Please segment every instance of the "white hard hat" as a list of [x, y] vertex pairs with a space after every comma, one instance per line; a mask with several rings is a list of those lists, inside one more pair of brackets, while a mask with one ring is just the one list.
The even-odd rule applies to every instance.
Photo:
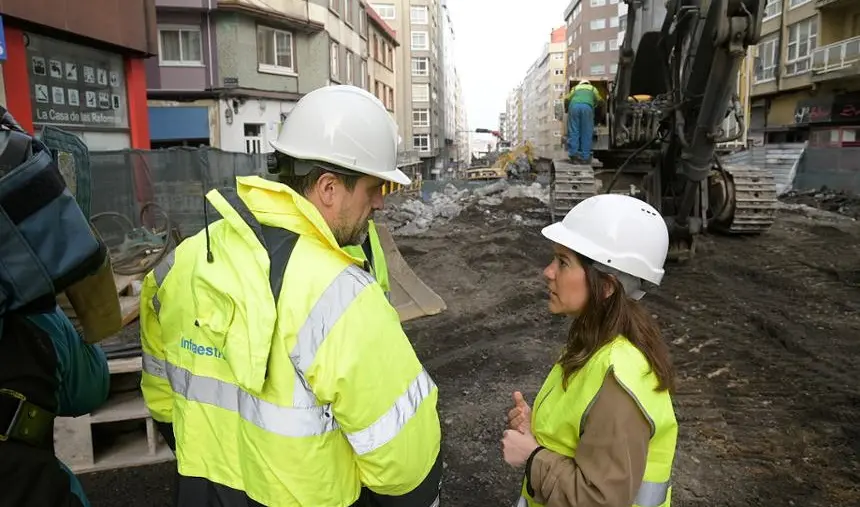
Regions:
[[616, 194], [600, 194], [585, 199], [570, 210], [562, 221], [545, 227], [541, 232], [546, 238], [567, 248], [608, 268], [654, 284], [659, 286], [664, 274], [663, 267], [668, 253], [669, 239], [667, 226], [661, 214], [649, 204], [631, 196]]
[[399, 138], [396, 124], [380, 100], [365, 90], [351, 85], [336, 85], [323, 87], [312, 91], [299, 100], [285, 121], [276, 140], [269, 143], [277, 151], [300, 160], [321, 162], [393, 182], [406, 185], [411, 183], [411, 179], [396, 167]]
[[590, 81], [587, 79], [581, 79], [579, 82], [579, 84], [590, 84]]

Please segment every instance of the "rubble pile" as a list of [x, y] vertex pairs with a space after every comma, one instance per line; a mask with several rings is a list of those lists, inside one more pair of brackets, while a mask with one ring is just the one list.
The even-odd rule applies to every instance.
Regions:
[[[507, 199], [527, 198], [536, 199], [545, 204], [548, 203], [548, 190], [539, 183], [528, 185], [511, 185], [505, 180], [500, 180], [491, 184], [471, 189], [460, 189], [450, 183], [440, 191], [432, 193], [426, 202], [418, 198], [408, 199], [385, 208], [382, 213], [382, 220], [392, 232], [402, 236], [416, 235], [427, 231], [433, 223], [446, 222], [459, 216], [462, 211], [473, 206], [483, 208], [499, 206]], [[492, 213], [489, 209], [486, 213]]]
[[854, 195], [847, 192], [828, 189], [826, 186], [819, 189], [802, 191], [793, 190], [780, 197], [782, 201], [791, 204], [798, 204], [812, 207], [818, 209], [835, 213], [856, 219], [860, 219], [860, 196]]

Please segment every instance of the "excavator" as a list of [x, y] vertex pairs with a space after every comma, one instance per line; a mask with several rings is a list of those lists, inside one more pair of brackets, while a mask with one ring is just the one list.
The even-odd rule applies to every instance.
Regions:
[[574, 164], [566, 159], [552, 160], [550, 207], [555, 221], [583, 199], [598, 193], [620, 192], [632, 194], [648, 202], [664, 215], [670, 234], [670, 260], [688, 260], [694, 257], [697, 238], [704, 232], [757, 235], [768, 231], [775, 218], [776, 191], [773, 175], [763, 168], [722, 164], [716, 147], [735, 138], [722, 130], [721, 123], [732, 114], [742, 126], [745, 116], [734, 86], [748, 49], [759, 41], [765, 0], [623, 0], [628, 4], [627, 27], [619, 52], [618, 70], [606, 100], [607, 150], [594, 152], [603, 165], [597, 172], [589, 165]]

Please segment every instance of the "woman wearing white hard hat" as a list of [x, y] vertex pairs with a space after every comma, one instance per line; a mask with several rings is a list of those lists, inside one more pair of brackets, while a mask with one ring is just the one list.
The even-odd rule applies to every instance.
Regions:
[[607, 194], [588, 198], [573, 208], [562, 221], [543, 228], [542, 234], [553, 243], [554, 259], [544, 271], [549, 291], [549, 312], [572, 317], [566, 345], [530, 409], [520, 393], [514, 392], [514, 408], [508, 413], [508, 426], [502, 441], [505, 460], [512, 466], [526, 466], [519, 506], [584, 507], [613, 506], [669, 507], [671, 495], [671, 473], [678, 431], [670, 393], [673, 386], [673, 371], [667, 348], [656, 322], [638, 300], [645, 294], [646, 287], [660, 284], [668, 248], [668, 232], [663, 218], [651, 205], [630, 196]]

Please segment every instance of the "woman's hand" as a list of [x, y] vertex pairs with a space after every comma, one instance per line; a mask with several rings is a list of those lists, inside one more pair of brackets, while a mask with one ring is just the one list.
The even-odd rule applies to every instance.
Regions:
[[513, 398], [515, 406], [508, 412], [508, 428], [523, 433], [530, 432], [531, 409], [525, 401], [521, 392], [517, 391], [513, 393]]
[[525, 464], [532, 453], [539, 445], [530, 431], [522, 432], [515, 430], [508, 429], [504, 433], [502, 444], [503, 455], [506, 462], [513, 467], [519, 467]]

